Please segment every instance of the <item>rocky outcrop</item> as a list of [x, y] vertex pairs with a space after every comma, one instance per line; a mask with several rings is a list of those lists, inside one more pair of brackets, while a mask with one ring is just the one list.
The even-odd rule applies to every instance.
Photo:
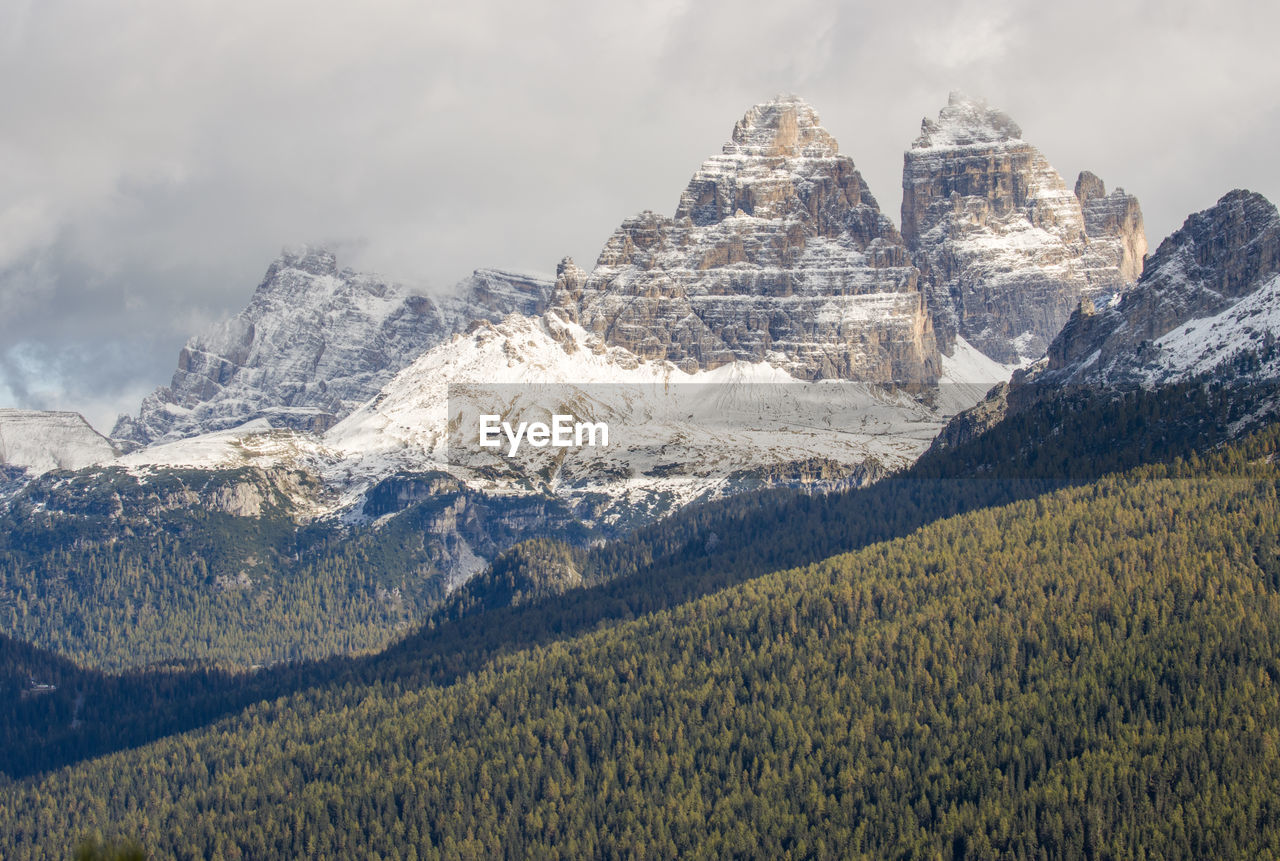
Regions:
[[[1086, 298], [1050, 346], [1046, 358], [1015, 374], [1009, 385], [995, 388], [982, 403], [956, 416], [933, 443], [935, 449], [961, 445], [1010, 415], [1020, 413], [1039, 403], [1066, 396], [1084, 402], [1177, 383], [1205, 375], [1217, 386], [1219, 404], [1237, 418], [1228, 433], [1244, 432], [1277, 411], [1280, 396], [1280, 212], [1260, 194], [1237, 190], [1222, 197], [1214, 207], [1192, 215], [1148, 260], [1143, 275], [1134, 287], [1099, 308]], [[1195, 420], [1216, 419], [1211, 411]]]
[[1101, 309], [1085, 301], [1049, 349], [1047, 369], [1038, 377], [1043, 384], [1111, 384], [1165, 381], [1206, 369], [1240, 351], [1259, 348], [1269, 332], [1280, 336], [1280, 313], [1273, 296], [1280, 284], [1280, 218], [1274, 205], [1260, 194], [1236, 189], [1221, 198], [1214, 207], [1190, 216], [1179, 230], [1166, 239], [1151, 258], [1137, 286]]
[[545, 280], [493, 270], [478, 270], [459, 285], [454, 296], [440, 303], [374, 276], [338, 268], [334, 255], [325, 249], [307, 248], [299, 252], [286, 252], [271, 265], [247, 308], [237, 316], [190, 340], [179, 354], [178, 367], [169, 386], [160, 388], [144, 400], [138, 417], [121, 417], [112, 433], [115, 438], [145, 444], [235, 427], [255, 419], [267, 419], [273, 426], [322, 432], [376, 393], [396, 372], [475, 318], [497, 320], [514, 311], [537, 314], [545, 308], [551, 284]]
[[96, 463], [113, 460], [120, 452], [118, 448], [91, 427], [80, 413], [70, 412], [27, 410], [0, 408], [0, 464], [31, 474], [38, 474], [57, 469], [76, 470]]
[[140, 477], [110, 463], [93, 470], [85, 469], [68, 474], [52, 472], [29, 481], [9, 504], [24, 517], [37, 510], [53, 517], [90, 521], [108, 517], [121, 529], [132, 528], [142, 535], [156, 527], [159, 516], [196, 508], [252, 518], [280, 515], [301, 519], [325, 492], [316, 478], [291, 469], [247, 467], [209, 470], [190, 468], [177, 470], [155, 469]]
[[1089, 173], [1082, 174], [1074, 192], [1035, 147], [1023, 140], [1019, 126], [1004, 113], [954, 92], [936, 120], [924, 119], [920, 135], [904, 157], [902, 231], [928, 295], [940, 348], [949, 356], [958, 334], [997, 361], [1012, 362], [1040, 357], [1082, 298], [1099, 298], [1116, 293], [1137, 279], [1146, 245], [1138, 202], [1119, 189], [1108, 195], [1100, 179]]
[[451, 295], [441, 302], [442, 312], [452, 331], [461, 331], [472, 321], [481, 319], [496, 322], [513, 313], [529, 316], [536, 316], [546, 310], [552, 286], [550, 279], [527, 274], [494, 269], [479, 269], [455, 287]]
[[930, 445], [929, 452], [934, 452], [958, 447], [978, 437], [1005, 419], [1008, 412], [1008, 383], [1000, 383], [989, 391], [982, 401], [952, 418]]
[[802, 379], [841, 378], [916, 387], [934, 385], [940, 368], [930, 318], [908, 253], [897, 230], [882, 213], [851, 159], [842, 155], [810, 105], [790, 95], [752, 108], [736, 126], [722, 153], [704, 161], [682, 194], [673, 219], [650, 211], [626, 220], [607, 242], [589, 276], [569, 261], [562, 263], [552, 301], [558, 312], [596, 335], [643, 358], [672, 361], [684, 370], [709, 369], [738, 360], [768, 361]]
[[1123, 188], [1116, 188], [1109, 195], [1102, 179], [1088, 171], [1081, 171], [1075, 185], [1075, 194], [1080, 203], [1091, 250], [1104, 264], [1104, 271], [1093, 275], [1093, 283], [1103, 283], [1113, 278], [1117, 269], [1122, 284], [1134, 284], [1142, 274], [1147, 245], [1141, 209], [1136, 198], [1125, 193]]

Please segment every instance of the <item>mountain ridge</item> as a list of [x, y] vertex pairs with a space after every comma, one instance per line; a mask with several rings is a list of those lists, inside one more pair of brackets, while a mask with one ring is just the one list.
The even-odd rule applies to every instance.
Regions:
[[144, 399], [138, 417], [121, 416], [111, 436], [144, 445], [232, 428], [262, 418], [276, 427], [323, 432], [371, 396], [402, 367], [476, 318], [499, 319], [513, 311], [540, 312], [551, 285], [539, 277], [482, 268], [454, 287], [460, 295], [434, 300], [374, 275], [339, 269], [335, 255], [322, 247], [306, 246], [296, 251], [286, 251], [271, 264], [245, 310], [188, 341], [181, 351], [173, 380]]
[[1184, 386], [1197, 381], [1216, 395], [1233, 418], [1231, 437], [1247, 431], [1280, 411], [1280, 347], [1280, 211], [1262, 195], [1239, 189], [1224, 194], [1212, 207], [1189, 215], [1182, 226], [1162, 242], [1134, 287], [1098, 308], [1085, 297], [1039, 362], [1015, 372], [1009, 384], [993, 390], [983, 402], [953, 418], [933, 447], [953, 446], [975, 438], [1008, 417], [1042, 403], [1065, 397], [1096, 401], [1119, 400], [1134, 391]]

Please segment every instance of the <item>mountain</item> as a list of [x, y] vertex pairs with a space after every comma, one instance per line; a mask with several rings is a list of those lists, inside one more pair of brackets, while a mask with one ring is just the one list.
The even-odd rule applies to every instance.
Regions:
[[1164, 419], [1174, 425], [1192, 423], [1219, 441], [1241, 435], [1274, 414], [1280, 399], [1280, 213], [1264, 196], [1238, 189], [1223, 196], [1213, 207], [1189, 216], [1182, 227], [1162, 242], [1135, 286], [1099, 307], [1084, 297], [1041, 361], [1015, 373], [1009, 384], [995, 388], [982, 403], [956, 416], [934, 443], [934, 449], [959, 445], [1016, 414], [1052, 401], [1071, 402], [1078, 411], [1090, 404], [1127, 398], [1136, 390], [1170, 389], [1184, 395], [1167, 397]]
[[[264, 418], [219, 390], [199, 410], [235, 408], [234, 419], [204, 423], [207, 432], [179, 441], [173, 431], [121, 463], [128, 468], [298, 468], [320, 477], [330, 490], [325, 511], [362, 518], [364, 493], [394, 475], [441, 469], [486, 492], [550, 494], [569, 502], [586, 523], [615, 530], [654, 519], [695, 500], [781, 483], [826, 490], [871, 481], [916, 459], [949, 416], [973, 404], [1011, 372], [954, 337], [945, 361], [937, 351], [928, 308], [903, 241], [810, 105], [792, 95], [751, 107], [721, 150], [701, 165], [682, 193], [673, 219], [647, 212], [626, 221], [607, 242], [590, 274], [566, 257], [545, 302], [541, 283], [503, 273], [478, 273], [453, 301], [424, 308], [441, 321], [428, 337], [450, 324], [457, 334], [400, 365], [389, 364], [362, 404], [330, 408], [304, 427], [279, 420], [282, 407]], [[316, 377], [329, 394], [369, 355], [327, 350], [325, 370], [315, 364], [315, 341], [359, 342], [369, 325], [393, 315], [339, 316], [326, 331], [306, 309], [280, 324], [288, 353], [239, 359], [243, 381], [225, 388], [280, 402], [296, 417], [303, 397], [265, 377], [282, 361], [306, 366], [277, 374], [288, 381]], [[616, 431], [607, 450], [541, 451], [459, 458], [456, 430], [481, 415], [549, 416], [563, 405]], [[330, 255], [274, 267], [245, 316], [271, 318], [257, 307], [303, 291], [313, 298], [342, 287], [321, 309], [345, 300], [358, 276], [335, 278]], [[193, 389], [190, 372], [172, 388]], [[521, 314], [497, 320], [513, 307]]]
[[112, 437], [140, 444], [177, 439], [234, 427], [261, 418], [273, 426], [322, 432], [374, 395], [398, 370], [475, 318], [499, 319], [511, 312], [536, 313], [544, 307], [551, 284], [537, 278], [492, 270], [479, 270], [458, 285], [456, 295], [439, 303], [375, 276], [338, 268], [335, 256], [327, 250], [309, 247], [297, 252], [285, 252], [270, 267], [245, 311], [194, 338], [182, 349], [172, 382], [145, 398], [137, 418], [121, 416]]
[[[974, 404], [1012, 372], [955, 333], [946, 352], [937, 352], [931, 315], [906, 247], [808, 104], [786, 96], [748, 110], [721, 153], [704, 162], [686, 188], [673, 219], [649, 214], [628, 221], [606, 244], [592, 273], [564, 259], [553, 282], [489, 270], [478, 270], [451, 299], [437, 302], [339, 267], [331, 253], [312, 249], [277, 260], [242, 316], [187, 346], [174, 385], [150, 399], [140, 418], [158, 437], [106, 467], [48, 479], [19, 492], [6, 486], [13, 597], [3, 630], [60, 650], [77, 647], [68, 630], [85, 631], [83, 660], [121, 668], [187, 654], [225, 663], [258, 663], [376, 647], [522, 540], [556, 537], [575, 550], [658, 522], [670, 515], [771, 487], [825, 493], [871, 484], [915, 462], [953, 414]], [[473, 443], [479, 415], [496, 415], [511, 426], [556, 415], [609, 426], [609, 445], [483, 450]], [[458, 607], [491, 605], [566, 588], [588, 569], [546, 566], [560, 550], [497, 571], [487, 598], [459, 596]], [[1078, 183], [1078, 223], [1121, 257], [1136, 205], [1087, 176]], [[767, 559], [813, 561], [762, 518], [756, 540], [739, 540], [738, 572]], [[924, 521], [910, 502], [852, 515], [802, 496], [796, 505], [840, 519], [888, 518], [894, 526]], [[1014, 230], [988, 235], [989, 249], [1015, 255], [1025, 235]], [[959, 512], [967, 499], [937, 493], [926, 510]], [[933, 142], [967, 146], [953, 123], [935, 128]], [[69, 546], [86, 577], [58, 579]], [[165, 622], [160, 605], [176, 600], [185, 610]], [[1001, 306], [1020, 307], [1017, 294], [1001, 294]]]
[[120, 454], [118, 448], [109, 440], [94, 430], [78, 412], [39, 411], [3, 408], [0, 412], [0, 467], [7, 466], [24, 472], [37, 474], [56, 469], [77, 470], [103, 460], [108, 460]]
[[1133, 284], [1141, 276], [1148, 247], [1141, 209], [1136, 197], [1126, 194], [1121, 187], [1108, 193], [1102, 179], [1089, 171], [1081, 171], [1077, 178], [1074, 193], [1080, 204], [1091, 251], [1104, 259], [1103, 283], [1111, 278], [1110, 267], [1114, 264], [1119, 272], [1120, 283], [1125, 286]]
[[[323, 252], [307, 252], [273, 276], [245, 332], [195, 338], [177, 386], [200, 394], [190, 412], [156, 401], [153, 419], [178, 422], [148, 446], [80, 470], [0, 468], [0, 855], [12, 859], [107, 854], [103, 841], [157, 857], [587, 857], [1272, 858], [1280, 843], [1280, 397], [1280, 213], [1262, 196], [1237, 190], [1187, 220], [1138, 271], [1141, 213], [1133, 199], [1084, 172], [1071, 193], [1004, 115], [958, 97], [925, 131], [920, 160], [938, 173], [912, 202], [934, 226], [910, 236], [922, 280], [807, 105], [786, 97], [748, 111], [724, 153], [700, 168], [673, 219], [647, 214], [623, 224], [590, 274], [565, 259], [554, 282], [480, 270], [455, 297], [407, 311], [414, 297], [342, 270]], [[75, 414], [0, 412], [0, 458], [61, 467], [103, 458]], [[513, 423], [560, 414], [609, 425], [609, 445], [578, 448], [486, 451], [471, 436], [482, 413]], [[1023, 363], [1048, 338], [1048, 356], [1017, 370], [917, 456], [945, 419], [1013, 370], [990, 353]], [[394, 367], [375, 364], [429, 332], [439, 339]], [[374, 385], [362, 403], [321, 404], [322, 386], [353, 392]], [[1076, 308], [1061, 332], [1046, 332], [1066, 301]]]
[[[649, 524], [690, 505], [773, 487], [827, 492], [865, 485], [915, 461], [949, 416], [975, 402], [1011, 372], [958, 339], [946, 358], [936, 354], [926, 306], [900, 239], [808, 106], [788, 98], [748, 111], [727, 150], [700, 168], [681, 203], [679, 254], [662, 257], [665, 275], [614, 264], [612, 238], [591, 275], [565, 260], [554, 283], [482, 269], [441, 303], [339, 267], [332, 253], [314, 248], [276, 260], [243, 314], [187, 345], [172, 386], [149, 398], [138, 418], [121, 423], [151, 441], [109, 464], [4, 489], [0, 565], [2, 630], [98, 667], [125, 668], [177, 659], [242, 666], [377, 648], [517, 542], [552, 537], [577, 548]], [[607, 306], [666, 308], [641, 282], [650, 277], [683, 279], [687, 293], [736, 346], [715, 353], [646, 355], [621, 324], [598, 331], [579, 324]], [[516, 455], [460, 447], [459, 433], [483, 413], [516, 422], [559, 412], [610, 425], [610, 445], [567, 451], [527, 446]], [[570, 571], [546, 581], [539, 559], [511, 571], [513, 595], [539, 594], [574, 582]], [[752, 214], [718, 216], [696, 201], [721, 193], [737, 198]], [[744, 253], [718, 264], [714, 246], [724, 238]], [[742, 338], [775, 338], [763, 353]]]
[[959, 336], [1003, 364], [1036, 358], [1082, 298], [1114, 293], [1135, 279], [1146, 247], [1137, 200], [1083, 172], [1073, 193], [1007, 115], [955, 94], [935, 122], [928, 119], [905, 161], [902, 235], [884, 215], [850, 158], [842, 154], [810, 105], [789, 95], [752, 107], [738, 123], [721, 152], [704, 161], [685, 188], [672, 218], [647, 211], [624, 222], [606, 244], [590, 273], [564, 259], [554, 282], [508, 272], [479, 269], [438, 302], [374, 276], [339, 268], [333, 254], [317, 247], [284, 253], [269, 269], [244, 312], [187, 342], [171, 382], [145, 399], [137, 417], [121, 417], [112, 434], [119, 441], [142, 445], [222, 431], [262, 418], [274, 427], [323, 433], [371, 397], [413, 360], [478, 318], [496, 322], [512, 312], [534, 317], [553, 306], [562, 318], [643, 360], [668, 361], [687, 373], [737, 362], [767, 363], [800, 380], [834, 379], [889, 384], [918, 392], [936, 387], [942, 372], [939, 351], [951, 356]]
[[1280, 364], [1272, 345], [1280, 331], [1280, 217], [1275, 206], [1262, 195], [1237, 189], [1223, 196], [1213, 207], [1189, 216], [1180, 229], [1159, 245], [1137, 287], [1101, 308], [1084, 301], [1050, 348], [1046, 367], [1036, 378], [1042, 384], [1073, 385], [1104, 385], [1172, 382], [1212, 370], [1243, 354], [1266, 354], [1266, 363], [1254, 373], [1276, 377]]
[[535, 316], [546, 310], [553, 284], [551, 279], [528, 274], [489, 268], [475, 270], [472, 274], [458, 283], [448, 295], [440, 300], [441, 311], [453, 332], [463, 331], [472, 321], [483, 320], [497, 322], [511, 314]]
[[924, 119], [920, 135], [904, 155], [902, 233], [929, 297], [939, 348], [949, 354], [958, 335], [998, 361], [1009, 363], [1038, 359], [1082, 299], [1114, 295], [1138, 279], [1147, 247], [1138, 200], [1117, 189], [1108, 194], [1099, 177], [1082, 172], [1073, 192], [1037, 148], [1023, 140], [1020, 128], [1010, 117], [984, 103], [954, 92], [936, 120]]
[[562, 262], [551, 304], [567, 318], [614, 346], [621, 346], [641, 358], [670, 361], [684, 370], [712, 369], [735, 361], [768, 362], [801, 380], [832, 378], [924, 388], [935, 384], [941, 371], [929, 315], [906, 247], [848, 156], [842, 155], [813, 108], [795, 96], [783, 96], [749, 109], [721, 151], [704, 162], [682, 193], [673, 218], [648, 211], [623, 222], [606, 244], [589, 275], [568, 261]]
[[[147, 447], [118, 461], [123, 468], [142, 473], [156, 469], [298, 469], [319, 477], [330, 492], [313, 504], [318, 511], [359, 518], [369, 514], [365, 499], [372, 488], [394, 476], [430, 470], [448, 471], [479, 492], [557, 496], [569, 502], [584, 521], [613, 531], [653, 520], [695, 500], [776, 484], [795, 484], [820, 489], [864, 483], [916, 459], [949, 416], [977, 402], [994, 383], [1007, 378], [1010, 371], [962, 344], [942, 364], [942, 384], [926, 398], [868, 383], [799, 381], [767, 362], [736, 362], [710, 370], [687, 372], [667, 361], [643, 360], [551, 312], [536, 318], [512, 316], [499, 323], [482, 322], [425, 353], [386, 384], [380, 392], [323, 435], [274, 429], [258, 423]], [[569, 451], [527, 448], [512, 458], [505, 452], [486, 453], [462, 444], [459, 427], [474, 427], [478, 413], [500, 414], [509, 420], [543, 418], [557, 409], [610, 424], [610, 445]]]

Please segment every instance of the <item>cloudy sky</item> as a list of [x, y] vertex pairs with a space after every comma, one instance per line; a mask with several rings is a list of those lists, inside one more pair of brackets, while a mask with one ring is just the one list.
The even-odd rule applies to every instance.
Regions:
[[1084, 167], [1141, 198], [1151, 245], [1232, 187], [1247, 187], [1280, 201], [1280, 64], [1275, 57], [1280, 5], [1247, 0], [1132, 2], [1012, 2], [1008, 0], [896, 0], [892, 3], [783, 2], [495, 2], [271, 0], [0, 0], [0, 405], [82, 410], [101, 431], [172, 374], [178, 349], [190, 334], [241, 309], [281, 246], [329, 242], [343, 265], [375, 271], [430, 291], [444, 289], [480, 265], [550, 272], [565, 253], [587, 266], [620, 219], [645, 208], [672, 213], [685, 182], [704, 157], [717, 151], [747, 107], [783, 91], [805, 96], [859, 167], [887, 213], [897, 222], [903, 149], [957, 88], [1008, 111], [1069, 181]]

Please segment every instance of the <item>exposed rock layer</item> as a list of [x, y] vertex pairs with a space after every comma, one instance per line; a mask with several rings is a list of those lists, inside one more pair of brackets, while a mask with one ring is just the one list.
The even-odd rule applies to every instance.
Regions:
[[[1260, 194], [1236, 189], [1221, 198], [1214, 207], [1189, 216], [1181, 228], [1160, 244], [1138, 285], [1109, 306], [1098, 309], [1085, 302], [1051, 346], [1043, 379], [1066, 383], [1098, 382], [1117, 383], [1165, 379], [1185, 369], [1176, 335], [1191, 322], [1219, 315], [1271, 284], [1280, 271], [1280, 218], [1274, 205]], [[1253, 318], [1266, 318], [1266, 309], [1259, 308]], [[1250, 345], [1243, 342], [1233, 346], [1243, 349]]]
[[181, 351], [173, 380], [144, 399], [138, 418], [121, 417], [112, 434], [116, 438], [145, 444], [163, 439], [170, 440], [237, 426], [261, 417], [280, 427], [323, 432], [374, 394], [402, 368], [475, 318], [497, 320], [512, 312], [539, 313], [544, 309], [551, 284], [539, 278], [481, 269], [457, 286], [456, 295], [440, 303], [374, 276], [338, 268], [334, 254], [322, 249], [307, 248], [297, 253], [286, 252], [271, 265], [247, 308], [235, 317], [190, 340]]
[[1115, 293], [1138, 278], [1147, 246], [1138, 202], [1118, 188], [1108, 196], [1101, 180], [1087, 172], [1080, 175], [1074, 194], [1041, 153], [1021, 137], [1021, 129], [1006, 114], [954, 93], [936, 120], [923, 120], [921, 134], [904, 157], [902, 231], [928, 294], [940, 348], [950, 355], [957, 333], [999, 362], [1039, 358], [1082, 298]]
[[770, 362], [803, 379], [838, 378], [923, 387], [935, 383], [940, 367], [929, 315], [906, 248], [849, 158], [841, 155], [812, 108], [796, 97], [782, 97], [750, 109], [720, 153], [703, 163], [681, 196], [674, 219], [648, 211], [625, 221], [607, 242], [589, 276], [567, 259], [561, 266], [552, 304], [566, 316], [611, 343], [646, 359], [670, 360], [686, 370], [709, 369], [738, 360]]

